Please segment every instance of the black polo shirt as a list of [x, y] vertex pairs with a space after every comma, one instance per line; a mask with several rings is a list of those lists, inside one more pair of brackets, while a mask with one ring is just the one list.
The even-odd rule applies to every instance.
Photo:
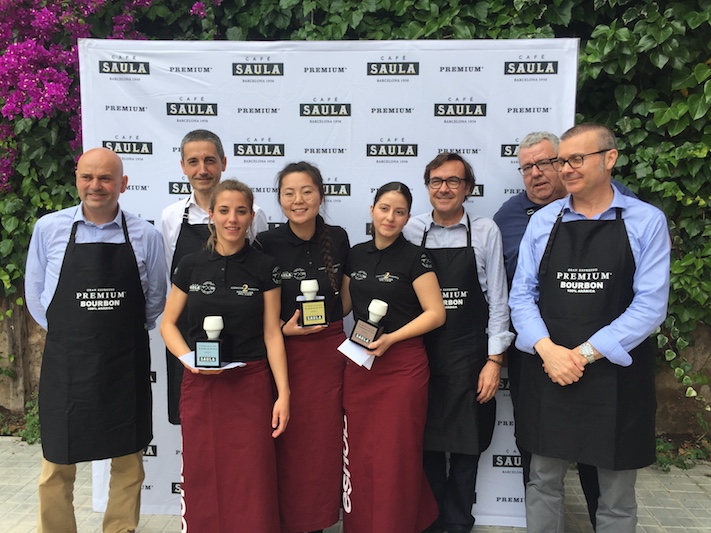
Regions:
[[354, 318], [367, 320], [368, 316], [367, 308], [373, 298], [387, 302], [389, 306], [387, 314], [380, 322], [387, 334], [402, 327], [421, 314], [422, 310], [412, 284], [420, 276], [428, 272], [433, 272], [432, 261], [426, 250], [409, 242], [401, 235], [393, 244], [382, 250], [378, 250], [372, 240], [355, 246], [351, 249], [345, 271], [350, 278], [350, 293], [353, 305]]
[[202, 326], [204, 316], [222, 315], [225, 326], [221, 336], [230, 336], [234, 361], [249, 361], [261, 359], [267, 355], [264, 340], [264, 293], [281, 285], [279, 268], [275, 259], [246, 245], [242, 250], [231, 256], [222, 256], [217, 253], [204, 250], [185, 256], [179, 263], [173, 277], [173, 283], [188, 295], [187, 312], [189, 327], [187, 343], [192, 350], [195, 346], [195, 341], [207, 338]]
[[[317, 279], [319, 286], [319, 295], [325, 296], [329, 321], [336, 321], [343, 318], [342, 302], [330, 285], [324, 264], [320, 240], [316, 234], [309, 240], [303, 240], [294, 234], [288, 223], [271, 230], [259, 234], [255, 242], [255, 247], [276, 258], [281, 271], [282, 287], [282, 296], [281, 319], [286, 322], [293, 316], [296, 308], [295, 298], [301, 294], [300, 281], [307, 279]], [[350, 246], [347, 234], [344, 229], [338, 226], [324, 225], [333, 242], [331, 255], [339, 284], [339, 289]]]

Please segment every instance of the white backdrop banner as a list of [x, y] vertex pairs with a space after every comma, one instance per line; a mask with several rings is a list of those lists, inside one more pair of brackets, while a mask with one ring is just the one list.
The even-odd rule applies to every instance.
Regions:
[[[105, 146], [120, 154], [130, 184], [121, 198], [122, 207], [157, 224], [163, 207], [190, 194], [189, 183], [180, 168], [179, 142], [186, 132], [203, 127], [221, 136], [228, 160], [223, 178], [235, 177], [249, 184], [273, 227], [284, 221], [276, 196], [275, 176], [287, 163], [305, 160], [320, 167], [326, 185], [325, 220], [346, 228], [353, 244], [368, 240], [369, 206], [379, 185], [396, 180], [409, 184], [414, 196], [413, 215], [430, 209], [422, 174], [427, 163], [441, 151], [458, 151], [473, 165], [477, 186], [465, 205], [469, 212], [491, 217], [505, 200], [523, 189], [517, 161], [518, 140], [530, 131], [548, 130], [558, 134], [574, 124], [578, 39], [415, 41], [262, 42], [125, 41], [82, 39], [79, 43], [84, 148]], [[142, 509], [146, 513], [179, 513], [180, 430], [167, 422], [164, 357], [159, 335], [152, 331], [155, 439], [148, 451]], [[500, 439], [498, 429], [491, 450], [493, 458], [482, 458], [476, 510], [477, 524], [523, 525], [522, 483], [511, 428]], [[94, 504], [98, 510], [105, 505], [105, 490], [95, 483]], [[510, 408], [499, 408], [499, 425], [512, 423]], [[499, 392], [500, 405], [510, 401]]]

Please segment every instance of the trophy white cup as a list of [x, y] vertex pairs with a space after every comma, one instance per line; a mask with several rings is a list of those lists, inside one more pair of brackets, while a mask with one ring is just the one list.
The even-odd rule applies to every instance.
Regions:
[[298, 319], [299, 326], [304, 327], [327, 325], [328, 321], [326, 310], [325, 296], [318, 295], [319, 285], [316, 279], [301, 280], [300, 287], [301, 295], [296, 297], [297, 307], [300, 311], [300, 315]]
[[200, 340], [196, 341], [195, 350], [195, 364], [196, 368], [206, 368], [211, 369], [220, 368], [222, 357], [223, 341], [219, 338], [224, 326], [223, 316], [205, 316], [203, 323], [203, 328], [207, 336], [207, 340]]
[[368, 321], [358, 319], [355, 324], [350, 336], [350, 340], [366, 348], [382, 334], [384, 328], [379, 325], [380, 320], [387, 314], [388, 308], [387, 302], [373, 298], [368, 307]]

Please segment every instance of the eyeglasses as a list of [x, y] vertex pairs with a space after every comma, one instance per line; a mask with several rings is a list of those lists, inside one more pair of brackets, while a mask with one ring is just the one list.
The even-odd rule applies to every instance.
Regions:
[[584, 158], [589, 156], [603, 153], [613, 149], [614, 148], [609, 148], [586, 154], [578, 155], [574, 155], [567, 159], [562, 159], [558, 158], [551, 161], [554, 169], [559, 172], [562, 171], [566, 163], [573, 169], [580, 168], [584, 163]]
[[539, 171], [543, 172], [553, 165], [553, 159], [544, 159], [530, 164], [528, 164], [518, 168], [519, 172], [524, 176], [528, 176], [532, 173], [533, 167], [537, 167]]
[[444, 179], [436, 177], [434, 178], [427, 178], [425, 183], [430, 189], [437, 190], [441, 188], [442, 184], [446, 182], [448, 188], [453, 190], [459, 188], [461, 183], [467, 181], [457, 177], [454, 176]]

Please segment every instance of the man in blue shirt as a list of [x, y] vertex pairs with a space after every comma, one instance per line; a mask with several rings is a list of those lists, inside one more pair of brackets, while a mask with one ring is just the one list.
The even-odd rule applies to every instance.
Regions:
[[471, 165], [457, 153], [441, 152], [426, 166], [424, 180], [433, 210], [410, 219], [403, 232], [408, 241], [427, 248], [441, 286], [447, 315], [446, 324], [425, 336], [430, 372], [427, 423], [425, 429], [423, 466], [439, 507], [439, 517], [425, 533], [468, 533], [475, 522], [470, 510], [474, 502], [479, 458], [491, 443], [495, 421], [496, 405], [494, 397], [499, 385], [503, 353], [514, 337], [509, 330], [506, 281], [499, 229], [491, 219], [467, 213], [464, 203], [476, 183]]
[[139, 518], [141, 485], [144, 477], [142, 452], [152, 439], [149, 333], [163, 309], [166, 290], [166, 270], [161, 235], [151, 224], [119, 209], [118, 198], [128, 185], [121, 160], [112, 150], [96, 147], [82, 155], [77, 164], [76, 183], [81, 205], [49, 214], [37, 221], [29, 247], [25, 283], [26, 302], [32, 316], [47, 332], [39, 385], [39, 408], [43, 454], [38, 492], [39, 500], [38, 533], [76, 532], [72, 494], [77, 462], [112, 458], [111, 475], [107, 507], [103, 523], [104, 533], [125, 533], [135, 531]]
[[611, 174], [618, 156], [614, 135], [607, 127], [597, 124], [582, 124], [564, 132], [554, 164], [570, 196], [553, 202], [533, 215], [522, 240], [509, 302], [517, 334], [516, 347], [532, 356], [523, 359], [521, 377], [521, 404], [517, 420], [517, 435], [524, 447], [532, 452], [531, 472], [526, 494], [527, 524], [528, 532], [564, 532], [563, 480], [570, 460], [597, 466], [600, 490], [596, 518], [598, 532], [633, 533], [636, 527], [636, 504], [634, 492], [636, 470], [655, 461], [654, 423], [656, 406], [654, 386], [654, 351], [647, 337], [665, 319], [669, 287], [670, 240], [663, 212], [639, 200], [625, 196], [611, 185]]

